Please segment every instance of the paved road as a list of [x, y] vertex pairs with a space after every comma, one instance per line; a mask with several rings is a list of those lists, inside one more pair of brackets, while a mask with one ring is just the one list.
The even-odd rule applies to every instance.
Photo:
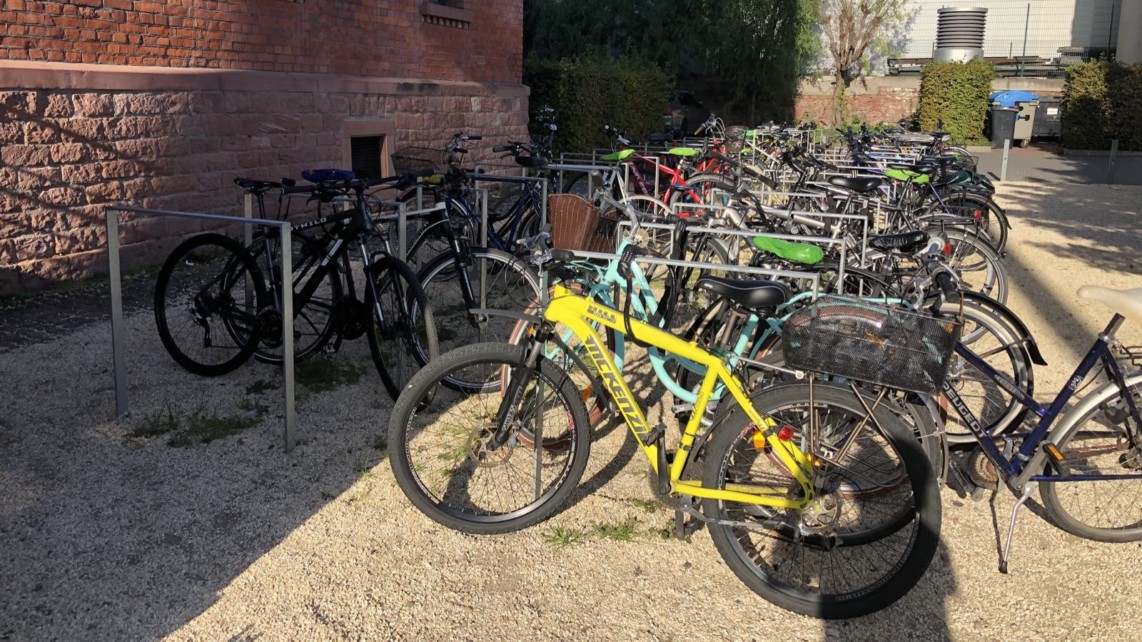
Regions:
[[[1019, 148], [1012, 149], [1008, 161], [1007, 177], [1008, 181], [1027, 181], [1053, 183], [1064, 182], [1095, 184], [1108, 183], [1109, 156], [1086, 156], [1060, 155], [1057, 146], [1037, 145], [1025, 149]], [[1142, 185], [1142, 156], [1118, 156], [1112, 182], [1123, 185]], [[1002, 149], [975, 154], [980, 157], [979, 170], [994, 179], [999, 179], [1002, 162]]]

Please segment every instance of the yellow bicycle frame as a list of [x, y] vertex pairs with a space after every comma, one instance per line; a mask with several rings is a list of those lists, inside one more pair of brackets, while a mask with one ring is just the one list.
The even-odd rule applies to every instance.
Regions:
[[[778, 438], [774, 420], [761, 416], [753, 407], [741, 383], [726, 366], [721, 358], [704, 350], [694, 342], [687, 342], [642, 321], [630, 318], [630, 325], [639, 340], [707, 367], [698, 395], [669, 473], [672, 492], [690, 496], [781, 508], [802, 509], [814, 499], [812, 478], [813, 460], [792, 442]], [[768, 446], [802, 488], [802, 498], [789, 498], [789, 489], [747, 484], [727, 484], [725, 489], [704, 488], [699, 481], [680, 481], [681, 473], [688, 458], [715, 386], [720, 381], [736, 400], [751, 421], [763, 434]], [[564, 325], [582, 342], [601, 379], [657, 473], [657, 445], [645, 442], [651, 430], [643, 413], [604, 344], [589, 322], [595, 322], [625, 335], [626, 329], [622, 313], [575, 293], [561, 285], [555, 285], [552, 298], [543, 314], [547, 321]]]

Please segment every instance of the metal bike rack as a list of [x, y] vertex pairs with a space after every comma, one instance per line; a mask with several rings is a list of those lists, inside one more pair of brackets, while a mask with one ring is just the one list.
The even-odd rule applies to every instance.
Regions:
[[[116, 398], [116, 419], [129, 415], [127, 372], [125, 357], [125, 331], [123, 314], [119, 240], [118, 235], [119, 213], [128, 213], [146, 216], [163, 216], [214, 221], [244, 225], [247, 239], [252, 237], [251, 225], [278, 229], [281, 243], [281, 283], [293, 283], [292, 264], [291, 223], [284, 221], [252, 218], [251, 200], [247, 198], [246, 217], [239, 217], [210, 214], [139, 208], [126, 206], [112, 206], [105, 208], [111, 300], [113, 358]], [[282, 335], [284, 390], [284, 436], [286, 452], [290, 452], [296, 444], [296, 435], [293, 319], [293, 288], [282, 288]]]

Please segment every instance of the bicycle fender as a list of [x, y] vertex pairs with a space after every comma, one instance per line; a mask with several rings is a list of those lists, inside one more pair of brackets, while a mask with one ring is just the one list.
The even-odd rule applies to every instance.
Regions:
[[994, 308], [1006, 319], [1026, 338], [1025, 344], [1032, 362], [1036, 365], [1046, 366], [1048, 364], [1042, 356], [1035, 340], [1024, 322], [1005, 305], [987, 296], [974, 292], [962, 292], [961, 297], [979, 301]]

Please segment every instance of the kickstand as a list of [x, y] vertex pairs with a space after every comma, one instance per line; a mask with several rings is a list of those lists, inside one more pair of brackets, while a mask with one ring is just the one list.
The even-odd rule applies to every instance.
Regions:
[[1031, 496], [1034, 487], [1029, 484], [1024, 487], [1022, 495], [1016, 503], [1012, 510], [1010, 524], [1002, 557], [999, 567], [999, 573], [1008, 574], [1008, 561], [1013, 541], [1018, 513], [1018, 512]]

